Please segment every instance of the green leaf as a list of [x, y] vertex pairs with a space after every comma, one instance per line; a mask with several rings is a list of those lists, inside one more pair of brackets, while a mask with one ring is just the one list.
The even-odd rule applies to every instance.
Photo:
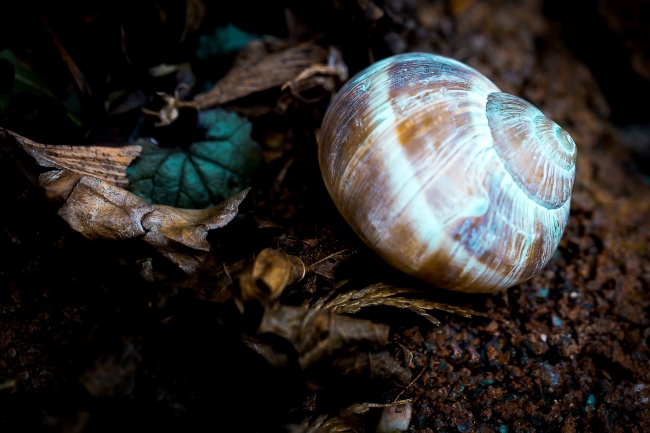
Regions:
[[261, 156], [259, 145], [251, 137], [251, 123], [235, 114], [218, 109], [199, 112], [199, 125], [205, 129], [205, 140], [193, 143], [187, 150], [177, 148], [163, 149], [151, 142], [142, 140], [137, 143], [144, 148], [139, 159], [127, 169], [130, 191], [155, 204], [163, 204], [184, 208], [202, 208], [217, 204], [234, 195], [249, 186], [251, 176], [259, 165]]
[[13, 96], [21, 94], [30, 94], [45, 99], [49, 100], [64, 107], [69, 118], [78, 125], [83, 125], [80, 114], [81, 108], [77, 93], [71, 91], [63, 101], [59, 99], [51, 88], [40, 76], [32, 71], [30, 65], [24, 62], [14, 55], [10, 49], [5, 49], [0, 52], [0, 109], [6, 108]]
[[5, 59], [0, 58], [0, 109], [6, 108], [13, 93], [14, 78], [15, 72], [15, 68], [10, 62]]
[[239, 52], [244, 48], [250, 40], [259, 39], [257, 35], [245, 32], [231, 24], [221, 27], [217, 27], [212, 35], [204, 35], [199, 38], [199, 46], [197, 50], [197, 55], [201, 60], [205, 60], [209, 58]]
[[57, 100], [57, 98], [41, 77], [31, 71], [28, 65], [19, 60], [9, 49], [0, 51], [0, 61], [7, 62], [13, 66], [14, 70], [12, 85], [12, 94], [25, 93], [29, 93], [46, 98]]

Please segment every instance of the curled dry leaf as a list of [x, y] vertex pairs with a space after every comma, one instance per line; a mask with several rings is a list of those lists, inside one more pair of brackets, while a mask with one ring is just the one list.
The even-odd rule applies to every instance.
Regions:
[[[281, 247], [287, 243], [281, 242], [279, 248], [266, 248], [260, 251], [254, 258], [246, 259], [228, 266], [224, 264], [222, 270], [217, 272], [216, 279], [211, 281], [211, 287], [217, 289], [213, 292], [212, 299], [216, 301], [225, 299], [234, 296], [246, 300], [254, 299], [264, 301], [273, 300], [283, 293], [288, 286], [304, 280], [308, 274], [317, 274], [327, 278], [334, 278], [334, 268], [343, 260], [354, 252], [350, 249], [344, 249], [329, 253], [330, 247], [321, 248], [317, 240], [301, 240], [305, 243], [314, 241], [312, 248], [306, 248], [302, 251], [292, 248], [296, 253], [290, 254]], [[317, 258], [312, 264], [306, 263]], [[306, 290], [304, 286], [297, 290]]]
[[[291, 80], [310, 67], [326, 60], [327, 54], [326, 50], [315, 44], [307, 44], [288, 48], [282, 51], [271, 53], [256, 51], [257, 55], [253, 56], [243, 51], [243, 55], [247, 56], [245, 61], [241, 61], [232, 69], [208, 92], [196, 95], [190, 105], [199, 110], [235, 100], [254, 93], [280, 86], [286, 82]], [[259, 41], [252, 41], [247, 45], [254, 47], [262, 43]]]
[[0, 139], [7, 135], [14, 138], [18, 144], [42, 166], [72, 171], [84, 175], [89, 175], [99, 179], [107, 181], [119, 186], [126, 186], [128, 182], [126, 175], [126, 169], [136, 157], [140, 155], [142, 148], [136, 145], [118, 147], [90, 146], [52, 145], [38, 143], [4, 128], [0, 128]]
[[[167, 125], [173, 122], [179, 115], [178, 108], [189, 107], [199, 111], [233, 101], [254, 93], [283, 86], [289, 86], [294, 93], [319, 85], [325, 85], [324, 77], [338, 76], [344, 80], [347, 76], [347, 69], [338, 56], [328, 54], [327, 50], [320, 46], [312, 43], [290, 47], [280, 51], [269, 52], [261, 40], [252, 40], [239, 55], [232, 69], [207, 92], [196, 95], [192, 101], [180, 101], [177, 96], [161, 95], [166, 105], [160, 110], [158, 126]], [[149, 110], [144, 110], [149, 114], [156, 114]]]
[[[289, 81], [283, 83], [281, 90], [289, 89], [293, 96], [305, 102], [314, 102], [320, 98], [311, 99], [306, 99], [302, 96], [302, 92], [305, 92], [310, 89], [320, 87], [329, 92], [335, 90], [336, 79], [340, 82], [345, 82], [348, 77], [348, 69], [339, 50], [330, 46], [326, 64], [315, 64], [306, 69]], [[327, 95], [324, 92], [323, 96]]]
[[389, 328], [387, 325], [377, 324], [370, 321], [338, 315], [330, 311], [276, 305], [266, 309], [258, 329], [258, 334], [271, 333], [279, 336], [292, 343], [298, 353], [298, 360], [301, 368], [305, 369], [311, 365], [341, 350], [361, 344], [374, 349], [380, 349], [388, 343]]
[[95, 146], [77, 147], [62, 145], [46, 145], [35, 142], [0, 127], [0, 137], [7, 134], [15, 138], [19, 145], [36, 160], [39, 165], [60, 169], [42, 173], [39, 178], [40, 186], [44, 188], [48, 198], [53, 201], [65, 201], [58, 213], [74, 229], [90, 239], [120, 239], [141, 238], [187, 273], [192, 273], [204, 259], [211, 246], [206, 238], [209, 230], [225, 226], [237, 215], [239, 206], [251, 188], [246, 189], [217, 205], [206, 209], [184, 209], [161, 205], [154, 205], [118, 186], [127, 184], [126, 168], [141, 151], [141, 146], [127, 146], [120, 148], [112, 148]]
[[[204, 259], [211, 246], [206, 239], [209, 230], [225, 226], [229, 222], [237, 215], [239, 206], [246, 196], [249, 189], [244, 190], [218, 205], [207, 209], [184, 209], [150, 204], [138, 196], [103, 180], [88, 176], [83, 176], [66, 170], [43, 173], [40, 179], [41, 185], [47, 190], [53, 191], [52, 185], [67, 200], [59, 211], [59, 215], [66, 220], [71, 227], [91, 239], [119, 239], [140, 238], [152, 246], [187, 273], [192, 273]], [[69, 187], [69, 191], [63, 190], [62, 185]]]
[[272, 248], [265, 248], [257, 256], [252, 266], [239, 277], [239, 281], [243, 299], [273, 299], [280, 295], [288, 285], [301, 280], [305, 275], [306, 269], [304, 264], [300, 258]]

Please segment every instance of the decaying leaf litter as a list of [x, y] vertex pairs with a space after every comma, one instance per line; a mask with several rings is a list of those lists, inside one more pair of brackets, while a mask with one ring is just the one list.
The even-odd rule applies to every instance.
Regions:
[[[89, 238], [118, 239], [141, 238], [158, 249], [162, 254], [188, 273], [194, 272], [201, 262], [202, 254], [187, 255], [187, 249], [205, 252], [210, 250], [204, 239], [208, 231], [225, 225], [235, 217], [237, 209], [248, 193], [249, 187], [206, 210], [192, 210], [187, 207], [202, 207], [211, 204], [209, 200], [192, 199], [191, 185], [203, 181], [207, 188], [219, 188], [212, 195], [233, 193], [214, 176], [209, 176], [210, 169], [197, 169], [199, 181], [188, 180], [190, 186], [183, 188], [188, 169], [183, 167], [182, 174], [169, 176], [166, 172], [177, 171], [173, 160], [170, 168], [161, 167], [161, 159], [166, 163], [171, 159], [169, 151], [157, 155], [149, 143], [135, 144], [117, 148], [94, 146], [69, 146], [40, 144], [7, 130], [1, 130], [12, 138], [42, 166], [60, 170], [42, 174], [39, 182], [51, 201], [65, 201], [58, 212], [73, 228]], [[315, 62], [326, 60], [325, 51], [317, 45], [302, 47], [289, 47], [279, 53], [268, 54], [264, 51], [257, 55], [250, 53], [259, 52], [257, 41], [248, 44], [232, 70], [206, 93], [197, 95], [191, 103], [171, 102], [175, 107], [190, 107], [211, 118], [217, 118], [222, 124], [211, 122], [208, 127], [214, 139], [232, 140], [238, 154], [244, 154], [254, 144], [250, 138], [250, 125], [235, 115], [204, 109], [274, 87], [301, 87], [301, 76], [308, 80], [318, 74], [333, 76], [347, 69], [342, 65], [334, 66], [320, 65]], [[300, 258], [275, 250], [264, 249], [259, 252], [250, 272], [244, 272], [240, 279], [245, 299], [253, 297], [264, 298], [263, 294], [256, 295], [253, 286], [276, 297], [289, 285], [303, 279], [307, 270]], [[415, 291], [408, 288], [388, 290], [380, 283], [328, 301], [317, 302], [314, 307], [352, 314], [364, 307], [384, 305], [410, 309], [427, 318], [435, 325], [440, 323], [425, 311], [437, 308], [452, 312], [462, 312], [470, 318], [470, 310], [422, 300], [386, 296]], [[189, 166], [200, 167], [204, 160], [235, 172], [247, 169], [257, 150], [242, 160], [234, 159], [230, 168], [225, 159], [231, 150], [222, 146], [192, 151], [197, 162]], [[131, 189], [136, 184], [135, 195], [118, 187], [128, 185], [127, 174], [129, 167], [139, 174], [129, 176]], [[182, 204], [178, 208], [146, 202]], [[243, 127], [248, 131], [242, 139], [235, 136]], [[309, 266], [312, 273], [314, 267], [330, 258], [326, 258]], [[176, 118], [170, 118], [157, 126], [166, 126]], [[149, 187], [136, 187], [147, 179]], [[275, 251], [274, 259], [267, 259], [270, 251]], [[239, 184], [246, 184], [248, 178], [238, 179]], [[150, 151], [142, 155], [143, 145]], [[325, 90], [331, 91], [333, 87], [330, 83]], [[161, 110], [169, 113], [169, 106]], [[267, 277], [274, 281], [270, 286]]]
[[[194, 161], [179, 163], [173, 160], [168, 149], [159, 149], [155, 142], [137, 140], [127, 146], [111, 147], [93, 145], [79, 146], [41, 144], [3, 128], [4, 142], [19, 146], [42, 166], [52, 170], [40, 174], [39, 183], [49, 200], [60, 204], [59, 215], [74, 229], [89, 239], [121, 240], [134, 238], [143, 240], [189, 275], [194, 289], [200, 290], [194, 275], [209, 251], [207, 232], [226, 225], [236, 216], [251, 187], [234, 194], [226, 179], [220, 182], [219, 173], [210, 177], [211, 168], [201, 168], [205, 161], [227, 169], [226, 173], [255, 169], [259, 146], [250, 140], [250, 124], [233, 113], [207, 109], [269, 89], [278, 88], [300, 101], [310, 103], [300, 93], [318, 88], [320, 93], [314, 100], [324, 99], [335, 90], [335, 78], [340, 82], [347, 78], [347, 70], [336, 49], [327, 50], [315, 44], [288, 46], [269, 53], [263, 42], [253, 38], [242, 50], [230, 71], [207, 92], [198, 94], [189, 102], [179, 99], [181, 87], [171, 96], [160, 93], [166, 105], [157, 112], [142, 106], [143, 113], [159, 117], [158, 127], [168, 126], [177, 119], [183, 108], [196, 110], [200, 119], [216, 115], [221, 124], [204, 120], [203, 125], [212, 139], [231, 142], [230, 148], [238, 154], [249, 152], [251, 156], [227, 161], [229, 150], [222, 146], [200, 149], [193, 144]], [[471, 316], [472, 310], [424, 300], [424, 293], [407, 287], [397, 288], [381, 283], [370, 285], [363, 289], [335, 294], [333, 286], [326, 293], [321, 286], [309, 289], [301, 306], [284, 306], [277, 300], [288, 287], [298, 284], [308, 275], [325, 275], [335, 281], [334, 267], [355, 252], [353, 248], [342, 249], [310, 263], [279, 248], [266, 248], [259, 251], [251, 250], [252, 263], [219, 263], [228, 280], [209, 298], [214, 302], [234, 301], [243, 314], [247, 303], [258, 302], [265, 308], [256, 334], [273, 334], [291, 343], [301, 370], [307, 370], [314, 365], [325, 364], [330, 371], [324, 375], [368, 374], [407, 386], [411, 375], [386, 348], [389, 335], [387, 326], [343, 315], [355, 313], [362, 309], [381, 305], [410, 310], [436, 325], [440, 323], [427, 312], [435, 308]], [[271, 365], [278, 368], [289, 362], [287, 355], [270, 354], [279, 350], [250, 334], [241, 341]], [[158, 261], [144, 258], [142, 271], [143, 281], [151, 282], [164, 277], [151, 271]], [[177, 165], [186, 165], [196, 170], [196, 179], [188, 178], [185, 166], [178, 175]], [[196, 183], [205, 184], [208, 194], [193, 193]], [[315, 389], [324, 387], [317, 373], [310, 382]], [[245, 175], [232, 182], [241, 187], [251, 180]], [[93, 394], [106, 392], [92, 391], [99, 384], [85, 385]], [[320, 240], [296, 240], [317, 246]], [[314, 254], [303, 254], [304, 260], [314, 260]], [[235, 136], [244, 128], [244, 141]], [[398, 295], [411, 293], [417, 296], [409, 298]], [[376, 408], [393, 405], [374, 403]], [[98, 378], [86, 379], [94, 384]], [[302, 290], [293, 288], [294, 295]], [[216, 197], [224, 201], [209, 200]]]
[[[478, 371], [470, 388], [483, 401], [483, 389], [500, 403], [481, 413], [483, 422], [508, 425], [506, 403], [513, 395], [494, 385], [505, 381], [499, 368], [509, 366], [509, 374], [522, 375], [521, 365], [508, 366], [507, 348], [495, 343], [493, 335], [508, 334], [515, 345], [530, 347], [533, 353], [545, 355], [549, 344], [568, 357], [577, 354], [569, 336], [530, 333], [522, 335], [512, 323], [482, 318], [452, 295], [447, 303], [436, 301], [442, 297], [384, 270], [376, 272], [377, 262], [352, 238], [336, 238], [327, 227], [320, 232], [296, 236], [301, 227], [286, 225], [303, 217], [291, 204], [292, 193], [286, 186], [287, 173], [306, 161], [293, 156], [274, 166], [276, 182], [263, 195], [243, 184], [240, 196], [214, 202], [208, 213], [175, 208], [175, 203], [150, 203], [112, 182], [84, 169], [100, 155], [111, 160], [111, 153], [94, 146], [60, 147], [43, 145], [7, 128], [2, 146], [23, 146], [31, 142], [29, 153], [43, 166], [58, 169], [41, 175], [41, 184], [65, 221], [86, 237], [117, 242], [115, 249], [128, 238], [143, 239], [153, 250], [137, 258], [140, 283], [158, 287], [161, 312], [169, 313], [165, 306], [178, 290], [194, 293], [197, 301], [220, 306], [192, 319], [178, 311], [160, 319], [169, 333], [182, 340], [183, 330], [197, 333], [188, 323], [210, 323], [212, 319], [235, 332], [219, 331], [227, 337], [221, 347], [237, 348], [234, 353], [260, 360], [271, 374], [304, 374], [308, 391], [297, 392], [292, 405], [280, 406], [276, 421], [287, 424], [295, 431], [363, 431], [373, 429], [370, 409], [424, 387], [427, 399], [447, 407], [445, 415], [426, 414], [427, 400], [421, 396], [415, 407], [417, 425], [428, 429], [440, 420], [457, 429], [472, 428], [473, 421], [458, 416], [469, 412], [456, 406], [468, 373], [461, 363], [454, 367], [437, 359], [430, 364], [422, 356], [434, 347], [439, 356], [464, 359], [471, 367], [485, 355], [496, 371]], [[278, 38], [245, 37], [245, 44], [235, 44], [240, 55], [214, 85], [203, 92], [195, 90], [185, 67], [169, 68], [178, 78], [177, 84], [149, 96], [148, 103], [134, 105], [162, 130], [220, 105], [251, 119], [262, 118], [264, 114], [306, 112], [327, 102], [335, 88], [347, 78], [347, 66], [336, 48], [311, 42], [293, 45]], [[121, 355], [100, 360], [78, 382], [94, 397], [128, 395], [143, 362], [138, 336], [123, 340]], [[503, 316], [516, 305], [524, 310], [546, 298], [537, 278], [512, 300], [486, 299], [486, 310], [503, 310]], [[288, 150], [283, 140], [299, 140], [271, 129], [262, 142], [261, 165], [275, 163]], [[430, 340], [422, 342], [412, 329], [392, 338], [386, 323], [398, 327], [414, 323], [434, 333]], [[372, 24], [395, 12], [371, 3], [355, 5]], [[480, 8], [467, 6], [473, 2], [452, 2], [452, 15], [467, 13], [474, 19], [486, 19]], [[553, 386], [569, 383], [554, 377], [559, 366], [546, 362], [548, 376], [538, 379]], [[578, 213], [591, 208], [592, 198], [578, 191]], [[582, 389], [572, 394], [576, 401], [593, 401]], [[252, 372], [247, 384], [269, 385]], [[86, 415], [75, 418], [73, 424], [90, 428]], [[52, 158], [61, 148], [74, 153], [61, 156], [67, 163]], [[614, 353], [621, 364], [636, 372], [634, 365]], [[572, 320], [551, 315], [553, 326]], [[465, 329], [455, 317], [473, 317]], [[514, 419], [534, 419], [534, 414], [513, 414]], [[124, 179], [125, 165], [110, 175]], [[262, 211], [281, 201], [289, 204], [274, 207], [262, 217]], [[440, 331], [435, 331], [439, 316], [446, 318]], [[254, 400], [258, 405], [274, 406], [263, 398]], [[73, 419], [65, 416], [52, 418], [59, 423]], [[103, 419], [96, 412], [90, 411], [89, 419]], [[476, 334], [488, 342], [482, 350]], [[109, 216], [89, 220], [87, 214]], [[14, 389], [19, 382], [11, 379], [9, 389]], [[120, 212], [125, 216], [120, 221], [112, 218]], [[106, 380], [111, 371], [118, 381]], [[394, 34], [385, 41], [399, 42]], [[179, 142], [163, 149], [187, 144]], [[84, 149], [86, 157], [74, 151]], [[233, 365], [226, 361], [214, 365]], [[263, 389], [257, 394], [273, 393]]]

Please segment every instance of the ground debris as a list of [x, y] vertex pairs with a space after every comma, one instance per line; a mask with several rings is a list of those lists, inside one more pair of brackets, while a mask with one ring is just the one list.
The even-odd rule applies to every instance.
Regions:
[[[436, 302], [425, 299], [425, 294], [418, 290], [406, 287], [397, 287], [384, 283], [376, 283], [361, 289], [357, 289], [338, 294], [333, 293], [314, 301], [313, 307], [333, 311], [337, 313], [344, 313], [353, 314], [364, 308], [380, 306], [385, 306], [406, 309], [425, 318], [434, 325], [440, 325], [440, 321], [429, 314], [427, 310], [435, 309], [460, 315], [468, 318], [474, 315], [483, 316], [485, 314], [465, 307]], [[396, 296], [406, 294], [414, 297]]]
[[331, 312], [295, 307], [277, 305], [266, 310], [258, 329], [258, 333], [272, 333], [288, 340], [296, 349], [299, 355], [299, 364], [304, 369], [344, 348], [361, 345], [370, 349], [379, 349], [385, 346], [388, 342], [389, 329], [387, 325], [376, 324], [367, 320], [358, 319], [335, 314]]

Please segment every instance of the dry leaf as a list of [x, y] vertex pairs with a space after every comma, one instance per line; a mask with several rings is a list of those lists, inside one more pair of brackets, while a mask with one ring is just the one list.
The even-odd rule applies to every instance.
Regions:
[[356, 252], [352, 249], [343, 249], [329, 255], [310, 264], [307, 269], [308, 272], [313, 272], [326, 278], [333, 279], [335, 278], [334, 271], [336, 267]]
[[283, 234], [278, 241], [281, 248], [298, 257], [305, 263], [307, 273], [314, 273], [331, 280], [335, 280], [335, 269], [347, 260], [351, 255], [355, 253], [355, 250], [346, 245], [332, 240], [331, 236], [326, 235], [320, 238], [309, 239], [292, 237]]
[[[296, 77], [307, 68], [326, 60], [327, 54], [326, 50], [316, 44], [307, 44], [288, 48], [282, 51], [271, 53], [261, 53], [255, 56], [249, 56], [245, 61], [241, 61], [222, 78], [210, 91], [195, 96], [189, 105], [199, 110], [232, 101], [257, 92], [280, 86]], [[250, 41], [249, 46], [260, 45], [261, 41]]]
[[7, 134], [13, 137], [21, 147], [37, 161], [40, 166], [73, 171], [85, 175], [89, 175], [125, 187], [128, 183], [126, 175], [126, 169], [136, 157], [140, 155], [141, 147], [135, 145], [119, 147], [88, 146], [52, 145], [38, 143], [6, 129], [0, 127], [0, 138], [4, 138]]
[[117, 186], [127, 184], [126, 169], [133, 159], [141, 152], [141, 146], [128, 146], [117, 148], [94, 146], [75, 147], [64, 145], [46, 145], [35, 142], [0, 127], [0, 137], [9, 135], [42, 166], [61, 169], [42, 173], [38, 181], [51, 201], [65, 200], [58, 213], [74, 229], [90, 239], [120, 239], [141, 238], [187, 273], [192, 273], [205, 258], [211, 246], [206, 238], [209, 230], [225, 226], [237, 215], [239, 206], [246, 196], [250, 188], [244, 190], [216, 206], [205, 209], [183, 209], [149, 203], [140, 197]]
[[[323, 76], [337, 76], [344, 80], [347, 76], [347, 68], [335, 50], [328, 55], [328, 51], [316, 44], [305, 44], [284, 49], [280, 51], [269, 52], [261, 40], [252, 40], [238, 56], [232, 69], [207, 92], [196, 95], [192, 101], [181, 101], [177, 93], [173, 96], [160, 94], [166, 104], [158, 113], [144, 108], [145, 113], [158, 116], [160, 120], [156, 126], [168, 125], [178, 118], [180, 108], [189, 107], [198, 111], [237, 100], [254, 93], [283, 86], [291, 88], [293, 93], [299, 94], [300, 91], [325, 83]], [[327, 60], [328, 64], [323, 64]]]
[[[204, 259], [211, 246], [206, 239], [209, 230], [224, 226], [234, 218], [238, 212], [238, 207], [248, 193], [248, 188], [216, 206], [205, 209], [183, 209], [160, 205], [153, 205], [136, 195], [103, 180], [89, 176], [83, 176], [66, 170], [43, 173], [40, 178], [41, 185], [48, 191], [57, 190], [66, 201], [59, 211], [59, 215], [66, 220], [71, 227], [91, 239], [126, 239], [140, 237], [187, 273], [192, 273]], [[69, 191], [62, 190], [62, 185], [68, 186]]]
[[[294, 78], [286, 82], [282, 85], [281, 90], [290, 89], [292, 95], [297, 98], [305, 102], [314, 102], [321, 98], [305, 99], [301, 94], [312, 88], [320, 87], [329, 92], [334, 91], [336, 82], [333, 78], [336, 78], [340, 82], [345, 82], [348, 77], [348, 69], [339, 50], [331, 46], [328, 55], [327, 64], [315, 64], [304, 70]], [[327, 95], [327, 93], [323, 93], [321, 97]]]
[[287, 354], [277, 349], [271, 345], [260, 341], [250, 336], [243, 334], [241, 337], [244, 344], [268, 362], [268, 364], [275, 368], [281, 368], [286, 367], [289, 363], [289, 358]]
[[408, 385], [411, 378], [411, 372], [400, 364], [393, 354], [387, 351], [371, 352], [365, 352], [353, 351], [340, 356], [332, 362], [333, 369], [341, 372], [346, 375], [353, 374], [359, 375], [368, 372], [371, 379], [388, 379], [392, 380], [400, 386], [404, 386]]
[[241, 302], [241, 291], [237, 282], [237, 276], [244, 271], [249, 264], [249, 260], [240, 260], [234, 263], [227, 264], [218, 261], [214, 255], [209, 255], [201, 266], [201, 270], [209, 270], [207, 274], [200, 272], [196, 273], [184, 281], [183, 286], [193, 289], [201, 299], [206, 299], [216, 303], [219, 303], [234, 299], [238, 302]]
[[338, 315], [330, 311], [276, 305], [266, 309], [257, 333], [271, 333], [279, 336], [291, 342], [298, 352], [300, 368], [305, 369], [311, 365], [343, 349], [352, 347], [362, 343], [367, 346], [376, 349], [384, 347], [388, 341], [389, 329], [388, 325], [376, 324], [370, 321]]
[[242, 299], [274, 299], [281, 294], [288, 285], [301, 280], [305, 276], [306, 270], [305, 266], [301, 259], [297, 257], [276, 249], [266, 248], [258, 254], [251, 268], [240, 276], [240, 285], [242, 292]]

